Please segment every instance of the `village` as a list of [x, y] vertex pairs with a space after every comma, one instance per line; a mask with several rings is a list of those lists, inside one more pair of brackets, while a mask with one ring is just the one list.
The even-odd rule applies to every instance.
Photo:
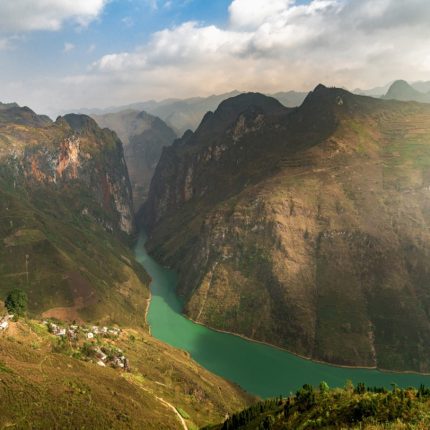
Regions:
[[49, 332], [54, 335], [68, 342], [75, 349], [79, 351], [82, 359], [94, 362], [98, 365], [103, 367], [108, 366], [126, 371], [130, 371], [129, 360], [124, 354], [122, 350], [115, 347], [109, 343], [103, 343], [101, 339], [108, 340], [115, 340], [121, 335], [121, 329], [116, 327], [108, 327], [106, 326], [100, 327], [96, 325], [89, 326], [74, 324], [66, 325], [56, 322], [46, 320], [42, 323], [47, 326]]
[[[120, 328], [94, 325], [90, 326], [76, 324], [66, 324], [59, 321], [45, 320], [41, 324], [47, 327], [47, 331], [58, 338], [59, 344], [65, 344], [69, 345], [73, 355], [83, 360], [93, 362], [98, 365], [104, 367], [108, 366], [126, 371], [130, 371], [129, 361], [121, 349], [115, 347], [111, 341], [119, 338], [122, 331]], [[11, 320], [12, 322], [15, 315], [9, 314], [4, 316], [0, 316], [0, 332], [5, 332], [9, 329]]]

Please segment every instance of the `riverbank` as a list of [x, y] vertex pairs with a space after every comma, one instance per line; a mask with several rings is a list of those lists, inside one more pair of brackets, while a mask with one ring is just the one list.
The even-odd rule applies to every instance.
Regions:
[[316, 361], [290, 352], [278, 347], [233, 333], [209, 328], [182, 315], [183, 304], [176, 295], [177, 276], [174, 272], [161, 266], [149, 256], [143, 246], [136, 250], [136, 257], [142, 263], [152, 279], [151, 286], [151, 301], [147, 315], [147, 320], [153, 336], [162, 341], [188, 352], [194, 360], [212, 372], [243, 387], [247, 391], [263, 398], [271, 397], [294, 392], [304, 384], [318, 385], [323, 380], [333, 387], [343, 387], [348, 379], [355, 383], [362, 382], [369, 386], [385, 386], [389, 388], [393, 382], [400, 387], [430, 385], [430, 377], [416, 372], [403, 372], [383, 371], [373, 368], [335, 365]]

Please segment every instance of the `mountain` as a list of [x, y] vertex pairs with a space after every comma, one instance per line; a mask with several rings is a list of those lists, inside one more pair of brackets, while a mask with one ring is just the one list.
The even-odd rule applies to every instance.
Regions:
[[429, 267], [430, 105], [389, 101], [354, 95], [344, 90], [318, 85], [299, 108], [287, 109], [274, 99], [258, 94], [244, 94], [223, 102], [214, 113], [207, 114], [195, 133], [189, 133], [164, 150], [155, 173], [143, 214], [143, 223], [149, 235], [148, 250], [164, 264], [177, 270], [179, 275], [178, 291], [184, 299], [184, 312], [190, 318], [213, 328], [236, 333], [284, 348], [302, 356], [335, 364], [428, 372], [430, 368], [430, 286]]
[[135, 233], [132, 196], [121, 143], [114, 132], [100, 129], [92, 118], [80, 115], [67, 115], [52, 122], [49, 118], [35, 114], [30, 108], [3, 104], [0, 110], [0, 212], [2, 219], [0, 230], [0, 297], [4, 297], [11, 289], [20, 288], [29, 295], [29, 313], [34, 316], [54, 316], [61, 319], [112, 321], [129, 324], [146, 325], [143, 317], [149, 296], [148, 277], [134, 258], [129, 246]]
[[131, 110], [122, 111], [103, 115], [92, 115], [93, 118], [101, 128], [109, 128], [117, 133], [124, 145], [124, 154], [132, 186], [133, 194], [133, 200], [136, 211], [140, 208], [146, 199], [152, 177], [161, 154], [162, 148], [172, 144], [176, 136], [172, 129], [167, 126], [162, 120], [143, 111], [139, 112]]
[[413, 88], [422, 93], [429, 93], [430, 91], [430, 81], [420, 81], [412, 83]]
[[351, 385], [343, 389], [330, 390], [326, 383], [322, 382], [318, 390], [309, 385], [305, 385], [296, 394], [285, 399], [281, 398], [267, 400], [254, 405], [230, 417], [221, 425], [206, 427], [202, 430], [248, 430], [269, 429], [273, 430], [296, 429], [310, 430], [317, 429], [351, 429], [355, 430], [364, 429], [373, 430], [410, 428], [411, 424], [416, 428], [429, 428], [430, 422], [430, 413], [429, 406], [430, 390], [424, 387], [418, 389], [400, 389], [394, 386], [392, 391], [377, 387], [367, 388], [363, 384], [359, 384], [355, 387]]
[[379, 98], [383, 96], [387, 92], [389, 88], [392, 84], [392, 82], [390, 82], [390, 83], [383, 86], [376, 87], [368, 89], [363, 89], [357, 88], [351, 92], [355, 93], [354, 94], [366, 96], [375, 97]]
[[[93, 110], [81, 109], [80, 112], [89, 114], [91, 116], [130, 110], [138, 111], [145, 111], [160, 118], [180, 136], [189, 129], [193, 131], [197, 128], [206, 112], [215, 110], [221, 102], [229, 98], [239, 95], [240, 91], [233, 91], [228, 93], [206, 97], [197, 97], [186, 99], [169, 99], [158, 102], [152, 100], [140, 103], [136, 103], [124, 106], [107, 108], [106, 110]], [[277, 99], [287, 107], [295, 107], [300, 105], [308, 94], [304, 92], [287, 91], [289, 92], [278, 92], [272, 96]]]
[[403, 80], [398, 80], [393, 83], [386, 94], [383, 98], [389, 100], [411, 101], [415, 101], [425, 103], [430, 103], [430, 93], [423, 93], [417, 90], [412, 86]]

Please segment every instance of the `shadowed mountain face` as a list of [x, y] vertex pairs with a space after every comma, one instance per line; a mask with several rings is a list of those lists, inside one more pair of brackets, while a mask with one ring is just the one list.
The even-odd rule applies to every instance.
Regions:
[[16, 105], [2, 105], [0, 109], [0, 211], [2, 218], [0, 229], [0, 297], [4, 297], [12, 288], [21, 288], [28, 293], [31, 315], [50, 315], [65, 319], [94, 319], [143, 324], [142, 314], [146, 307], [147, 287], [142, 283], [148, 279], [140, 266], [134, 262], [132, 254], [126, 245], [135, 230], [131, 189], [121, 143], [116, 134], [108, 130], [101, 130], [91, 118], [81, 115], [66, 115], [53, 122], [48, 118], [37, 115], [28, 108], [21, 108]]
[[[423, 92], [419, 91], [405, 81], [399, 80], [393, 83], [390, 87], [387, 93], [383, 98], [388, 100], [411, 101], [415, 101], [425, 103], [430, 103], [430, 92]], [[424, 90], [426, 86], [422, 86]]]
[[160, 119], [144, 112], [138, 112], [131, 110], [102, 115], [93, 115], [94, 120], [98, 123], [100, 127], [108, 128], [116, 132], [124, 144], [124, 153], [132, 187], [134, 205], [137, 212], [147, 197], [151, 180], [156, 166], [159, 160], [163, 147], [171, 145], [176, 137], [175, 133]]
[[193, 319], [215, 328], [230, 331], [286, 348], [304, 356], [337, 364], [369, 366], [391, 369], [430, 371], [430, 232], [430, 105], [379, 100], [355, 95], [343, 90], [319, 85], [299, 108], [287, 109], [273, 99], [257, 94], [246, 94], [224, 101], [214, 113], [208, 113], [195, 133], [188, 133], [171, 147], [164, 149], [152, 183], [143, 221], [149, 233], [149, 250], [166, 264], [177, 269], [180, 276], [179, 291], [185, 299], [185, 313]]

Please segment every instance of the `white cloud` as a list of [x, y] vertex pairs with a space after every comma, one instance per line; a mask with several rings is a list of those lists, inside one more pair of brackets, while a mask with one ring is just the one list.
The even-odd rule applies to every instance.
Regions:
[[265, 0], [234, 0], [229, 8], [230, 16], [230, 20], [233, 27], [239, 29], [249, 29], [253, 30], [256, 29], [263, 24], [276, 18], [281, 13], [285, 12], [294, 2], [293, 0], [273, 0], [269, 1]]
[[226, 28], [194, 22], [186, 22], [176, 27], [168, 28], [153, 34], [149, 42], [131, 51], [111, 53], [102, 57], [92, 65], [87, 74], [69, 77], [49, 87], [57, 95], [41, 98], [55, 100], [61, 106], [102, 106], [120, 104], [152, 98], [177, 97], [218, 93], [234, 89], [270, 92], [293, 89], [308, 90], [320, 82], [351, 88], [377, 86], [398, 78], [413, 80], [430, 80], [430, 56], [428, 48], [430, 37], [430, 2], [426, 0], [410, 0], [403, 2], [396, 0], [314, 0], [307, 4], [298, 4], [292, 0], [233, 0], [229, 8], [229, 20]]
[[108, 0], [0, 0], [0, 32], [21, 32], [39, 30], [48, 30], [52, 31], [59, 30], [66, 20], [72, 20], [80, 25], [84, 26], [98, 17]]
[[70, 52], [71, 51], [75, 48], [75, 45], [72, 43], [66, 42], [64, 45], [63, 52], [66, 53]]
[[10, 49], [10, 40], [7, 38], [0, 38], [0, 51], [6, 50]]

